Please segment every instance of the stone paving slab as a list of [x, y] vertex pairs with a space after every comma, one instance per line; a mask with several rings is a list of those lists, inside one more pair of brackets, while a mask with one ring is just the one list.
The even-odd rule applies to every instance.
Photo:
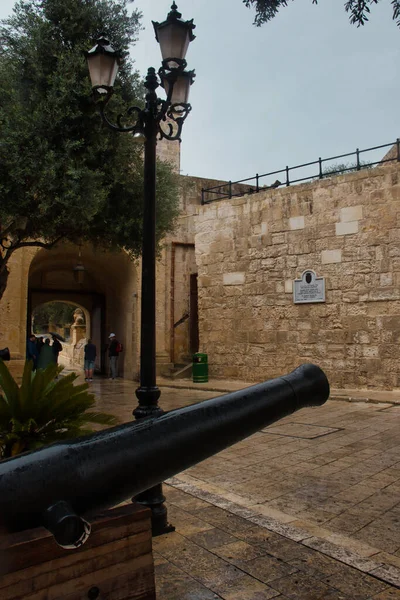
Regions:
[[[271, 532], [287, 539], [318, 551], [330, 557], [361, 571], [366, 574], [377, 575], [388, 583], [400, 587], [400, 568], [396, 565], [387, 563], [385, 558], [377, 549], [342, 536], [333, 537], [329, 530], [319, 529], [319, 536], [310, 534], [307, 530], [297, 525], [283, 523], [279, 520], [269, 517], [265, 517], [254, 511], [234, 503], [207, 490], [203, 486], [198, 487], [176, 476], [167, 481], [173, 487], [202, 499], [228, 512], [232, 515], [236, 515], [246, 519], [247, 521], [266, 528]], [[210, 518], [210, 514], [204, 516]]]
[[[290, 424], [291, 436], [276, 436], [266, 430], [179, 475], [197, 487], [276, 520], [287, 529], [291, 527], [335, 545], [365, 557], [382, 552], [395, 557], [400, 556], [399, 514], [400, 508], [400, 441], [399, 420], [383, 406], [360, 403], [349, 405], [329, 401], [324, 407], [304, 410], [279, 422]], [[297, 436], [293, 418], [299, 421], [299, 435], [307, 424], [327, 426], [332, 422], [338, 430], [324, 437], [308, 440]]]
[[[361, 597], [381, 599], [399, 598], [400, 572], [400, 407], [391, 402], [368, 403], [359, 401], [349, 403], [329, 400], [323, 407], [304, 409], [280, 421], [281, 434], [268, 428], [170, 479], [169, 493], [183, 494], [190, 509], [169, 496], [170, 502], [190, 514], [176, 522], [178, 536], [214, 555], [210, 558], [200, 552], [197, 562], [206, 564], [210, 577], [201, 571], [185, 571], [186, 565], [159, 552], [160, 567], [164, 573], [160, 590], [169, 589], [165, 581], [180, 569], [182, 584], [175, 596], [161, 594], [159, 598], [247, 598], [251, 600], [274, 597], [311, 599], [307, 579], [301, 578], [304, 595], [294, 596], [301, 555], [308, 566], [304, 576], [319, 580], [315, 589], [320, 598], [355, 598], [350, 583], [347, 592], [341, 589], [338, 582], [316, 575], [316, 566], [310, 566], [307, 553], [327, 559], [366, 578]], [[128, 422], [136, 402], [134, 391], [136, 384], [126, 380], [106, 381], [98, 380], [92, 385], [99, 409], [112, 412]], [[165, 411], [218, 395], [210, 390], [163, 387], [160, 402]], [[280, 585], [261, 579], [264, 564], [277, 565], [259, 554], [263, 535], [269, 537], [268, 557], [285, 563], [284, 575], [272, 581], [282, 580]], [[200, 516], [203, 502], [226, 514], [222, 523], [216, 522], [210, 511]], [[303, 434], [315, 428], [328, 428], [326, 435], [313, 436]], [[181, 594], [188, 581], [195, 586], [190, 593]], [[387, 586], [378, 591], [369, 578]], [[242, 551], [240, 560], [251, 564], [249, 568], [236, 563]], [[215, 529], [223, 531], [223, 542], [219, 539]], [[247, 526], [258, 531], [245, 532]], [[288, 556], [280, 553], [283, 547]], [[243, 596], [247, 583], [250, 587]], [[220, 546], [230, 546], [217, 551]]]
[[[181, 489], [184, 485], [173, 479], [169, 481], [176, 487], [165, 485], [169, 517], [176, 527], [176, 532], [152, 539], [155, 558], [157, 594], [160, 600], [260, 600], [275, 598], [282, 600], [400, 600], [400, 589], [388, 583], [381, 572], [370, 574], [334, 558], [323, 552], [306, 546], [274, 531], [261, 520], [251, 517], [248, 510], [219, 500], [210, 494], [204, 493], [205, 500]], [[370, 561], [369, 568], [376, 566]], [[223, 509], [216, 503], [223, 504]]]

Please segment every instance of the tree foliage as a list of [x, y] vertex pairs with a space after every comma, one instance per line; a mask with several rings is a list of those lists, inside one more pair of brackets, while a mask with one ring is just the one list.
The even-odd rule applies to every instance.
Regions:
[[[254, 24], [260, 26], [274, 18], [277, 14], [280, 8], [288, 6], [288, 0], [242, 0], [248, 8], [255, 7], [256, 13]], [[345, 11], [349, 14], [350, 23], [359, 26], [363, 25], [368, 21], [372, 5], [377, 4], [382, 0], [347, 0], [344, 4]], [[393, 11], [393, 19], [400, 28], [400, 0], [390, 0]], [[312, 0], [312, 4], [318, 4], [317, 0]]]
[[[107, 35], [115, 47], [127, 51], [130, 44], [135, 42], [140, 26], [140, 13], [136, 11], [129, 13], [127, 7], [129, 0], [21, 0], [15, 5], [13, 13], [0, 27], [0, 194], [0, 299], [5, 288], [8, 260], [16, 249], [26, 246], [50, 247], [62, 239], [77, 242], [86, 241], [108, 248], [122, 247], [135, 257], [141, 250], [143, 178], [143, 149], [134, 144], [132, 136], [113, 132], [103, 126], [93, 101], [84, 51], [89, 49], [100, 33]], [[169, 164], [158, 163], [158, 196], [157, 233], [159, 239], [170, 229], [177, 214], [177, 183]], [[140, 104], [143, 98], [143, 88], [130, 60], [126, 57], [116, 83], [116, 92], [109, 106], [114, 116], [125, 111], [127, 105]]]
[[[340, 175], [352, 172], [359, 170], [356, 163], [335, 163], [328, 166], [323, 169], [323, 174], [326, 178], [332, 175]], [[360, 169], [372, 168], [373, 165], [365, 161], [360, 161], [359, 165]]]
[[74, 320], [73, 316], [77, 306], [72, 305], [64, 302], [55, 301], [54, 302], [50, 302], [38, 306], [33, 310], [34, 333], [40, 333], [44, 331], [45, 327], [49, 325], [50, 322], [61, 326], [70, 325]]

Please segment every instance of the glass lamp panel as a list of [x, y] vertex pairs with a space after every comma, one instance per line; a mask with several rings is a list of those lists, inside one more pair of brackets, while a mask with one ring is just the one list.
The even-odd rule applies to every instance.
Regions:
[[168, 97], [169, 92], [170, 88], [170, 84], [168, 78], [164, 76], [165, 77], [161, 77], [161, 84], [164, 89], [167, 96]]
[[180, 59], [184, 59], [186, 55], [190, 40], [189, 31], [185, 25], [174, 23], [168, 23], [158, 29], [157, 33], [163, 59], [173, 58]]
[[171, 104], [187, 104], [188, 102], [190, 86], [190, 77], [183, 75], [179, 75], [173, 89], [171, 100]]
[[88, 64], [89, 72], [93, 88], [113, 87], [118, 70], [118, 61], [116, 57], [101, 53], [90, 55], [87, 60]]

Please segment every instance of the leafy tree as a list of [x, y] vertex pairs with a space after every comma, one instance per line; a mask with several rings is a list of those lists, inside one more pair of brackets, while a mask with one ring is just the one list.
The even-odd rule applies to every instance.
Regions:
[[54, 323], [62, 326], [71, 324], [73, 321], [73, 314], [77, 307], [67, 303], [56, 301], [43, 304], [35, 308], [33, 312], [34, 322], [34, 333], [41, 333], [49, 323]]
[[[288, 0], [242, 0], [247, 7], [255, 6], [256, 14], [254, 24], [260, 26], [274, 18], [277, 14], [279, 9], [288, 5]], [[350, 23], [354, 24], [358, 27], [365, 24], [369, 20], [370, 8], [373, 4], [377, 4], [382, 0], [347, 0], [344, 4], [345, 11], [349, 14]], [[400, 28], [400, 0], [391, 0], [393, 11], [393, 19]], [[317, 0], [312, 0], [312, 4], [318, 4]]]
[[[323, 169], [323, 174], [326, 178], [332, 175], [338, 175], [345, 174], [351, 172], [357, 171], [357, 163], [335, 163], [328, 166]], [[372, 168], [373, 165], [369, 163], [364, 161], [360, 161], [360, 168], [363, 169], [368, 168]]]
[[[123, 248], [136, 257], [141, 250], [143, 179], [143, 152], [130, 135], [112, 132], [102, 124], [94, 103], [84, 53], [101, 33], [107, 35], [115, 47], [125, 50], [135, 41], [140, 27], [140, 12], [127, 10], [128, 0], [20, 0], [15, 6], [12, 15], [0, 25], [0, 300], [6, 287], [9, 260], [15, 251], [26, 246], [50, 248], [61, 240], [90, 242], [108, 249]], [[168, 164], [159, 162], [158, 167], [158, 195], [157, 234], [159, 239], [172, 228], [178, 209], [177, 179]], [[140, 104], [143, 99], [143, 88], [130, 60], [126, 57], [116, 83], [116, 93], [110, 103], [111, 118], [125, 111], [127, 105]]]
[[64, 368], [52, 363], [47, 368], [32, 372], [32, 361], [26, 361], [20, 387], [9, 372], [5, 364], [0, 359], [0, 458], [6, 458], [57, 441], [91, 433], [88, 423], [104, 425], [115, 425], [118, 421], [114, 416], [96, 411], [89, 411], [95, 404], [95, 396], [87, 392], [88, 384], [76, 385], [72, 384], [78, 376], [74, 372], [57, 380], [54, 379]]

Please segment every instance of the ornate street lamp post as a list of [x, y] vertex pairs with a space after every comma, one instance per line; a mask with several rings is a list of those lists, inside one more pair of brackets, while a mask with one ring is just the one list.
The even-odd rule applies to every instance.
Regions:
[[[122, 115], [118, 117], [116, 124], [110, 122], [104, 111], [113, 92], [113, 86], [121, 59], [120, 54], [113, 49], [103, 36], [86, 55], [94, 93], [104, 95], [104, 100], [98, 104], [102, 119], [110, 128], [118, 132], [131, 133], [137, 141], [144, 141], [144, 202], [142, 260], [141, 337], [140, 366], [140, 385], [136, 391], [138, 405], [132, 414], [138, 419], [160, 416], [163, 412], [158, 403], [160, 391], [156, 384], [156, 237], [155, 233], [156, 213], [156, 149], [157, 139], [180, 140], [183, 123], [191, 109], [188, 99], [189, 89], [194, 79], [194, 71], [185, 71], [187, 64], [185, 58], [189, 44], [194, 38], [193, 31], [195, 27], [193, 20], [183, 21], [174, 1], [165, 21], [161, 23], [153, 22], [156, 38], [160, 45], [163, 60], [157, 76], [154, 68], [149, 68], [144, 85], [147, 91], [145, 98], [145, 108], [130, 107], [126, 113], [134, 119], [134, 124], [127, 126], [122, 125]], [[152, 521], [153, 535], [159, 535], [175, 529], [168, 523], [161, 483], [136, 497], [135, 500], [149, 506], [152, 511]], [[157, 97], [156, 90], [160, 85], [164, 88], [167, 96], [165, 100]]]

